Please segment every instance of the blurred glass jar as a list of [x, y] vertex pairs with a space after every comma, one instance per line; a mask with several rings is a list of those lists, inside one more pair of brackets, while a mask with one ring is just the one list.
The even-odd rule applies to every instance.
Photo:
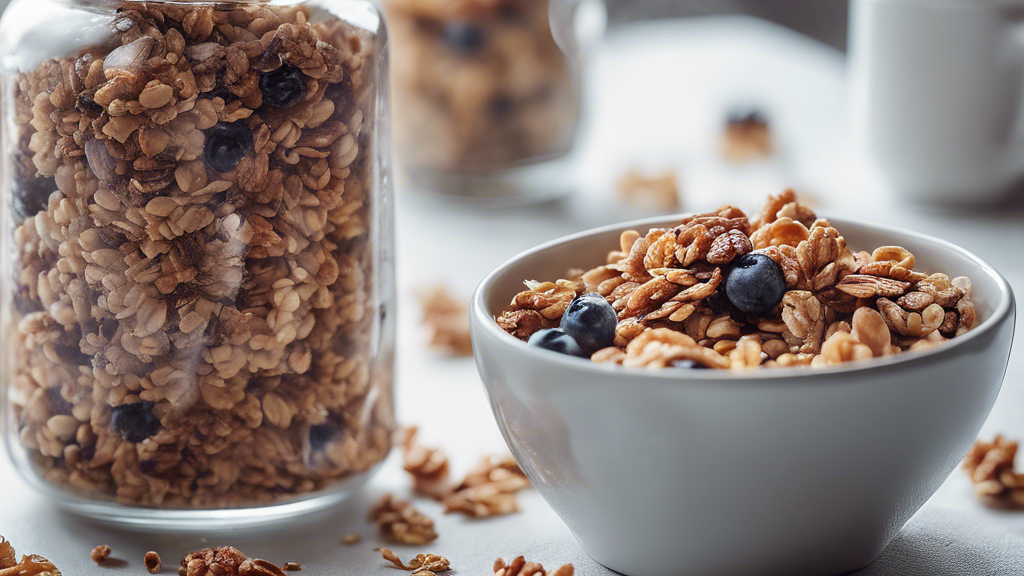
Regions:
[[65, 507], [115, 523], [197, 527], [265, 521], [332, 504], [368, 476], [389, 452], [393, 420], [393, 241], [387, 153], [386, 48], [381, 18], [370, 0], [248, 1], [139, 3], [114, 0], [14, 0], [0, 23], [3, 132], [2, 345], [9, 450], [21, 472]]
[[516, 172], [535, 172], [546, 163], [565, 157], [572, 148], [580, 118], [584, 50], [604, 32], [605, 10], [603, 0], [384, 0], [391, 36], [395, 144], [399, 163], [414, 184], [448, 194], [499, 195], [507, 192], [480, 188], [514, 176]]

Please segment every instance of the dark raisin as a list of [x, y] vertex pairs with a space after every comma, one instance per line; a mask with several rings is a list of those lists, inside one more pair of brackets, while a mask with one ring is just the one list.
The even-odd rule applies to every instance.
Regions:
[[204, 157], [208, 165], [215, 171], [224, 173], [234, 171], [242, 159], [252, 151], [254, 144], [252, 132], [248, 126], [242, 122], [220, 123], [206, 131], [206, 140], [204, 150]]
[[132, 443], [138, 443], [147, 439], [157, 432], [161, 426], [159, 419], [152, 413], [153, 403], [144, 401], [139, 403], [118, 405], [112, 409], [110, 422], [111, 428], [127, 442]]
[[54, 349], [57, 356], [63, 363], [70, 365], [79, 365], [83, 366], [91, 364], [92, 357], [82, 352], [78, 346], [69, 345], [59, 342], [54, 342]]
[[262, 74], [260, 81], [260, 87], [263, 98], [263, 102], [271, 106], [281, 108], [291, 106], [300, 101], [305, 93], [306, 83], [305, 75], [297, 67], [284, 63], [278, 69]]
[[331, 423], [310, 426], [309, 431], [310, 450], [314, 451], [321, 451], [339, 435], [338, 429]]
[[33, 177], [31, 178], [16, 178], [14, 185], [14, 193], [12, 197], [12, 211], [18, 223], [38, 213], [47, 209], [50, 196], [57, 190], [55, 179], [46, 177]]

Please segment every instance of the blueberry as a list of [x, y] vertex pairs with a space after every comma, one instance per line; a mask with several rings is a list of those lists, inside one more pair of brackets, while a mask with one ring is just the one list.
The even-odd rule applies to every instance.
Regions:
[[767, 125], [767, 118], [760, 110], [754, 109], [746, 110], [734, 110], [729, 113], [727, 117], [727, 123], [732, 124], [763, 125]]
[[538, 331], [531, 336], [528, 342], [530, 345], [560, 353], [586, 358], [590, 357], [579, 345], [573, 338], [565, 333], [561, 329], [553, 328]]
[[305, 76], [297, 67], [285, 63], [277, 69], [263, 74], [260, 80], [260, 87], [264, 103], [274, 107], [280, 108], [292, 106], [301, 100], [305, 92], [306, 85]]
[[590, 353], [613, 345], [617, 323], [617, 313], [604, 297], [597, 293], [588, 293], [577, 298], [569, 305], [561, 320], [560, 329], [570, 336], [586, 351]]
[[206, 140], [204, 150], [204, 156], [206, 161], [212, 169], [218, 172], [230, 172], [235, 170], [242, 159], [253, 149], [254, 143], [251, 129], [245, 124], [240, 122], [220, 123], [206, 131]]
[[786, 290], [786, 281], [784, 273], [780, 266], [767, 255], [752, 253], [736, 259], [725, 281], [725, 292], [728, 299], [737, 309], [748, 314], [759, 315], [767, 313], [780, 303]]
[[447, 45], [455, 52], [465, 54], [469, 54], [480, 50], [483, 46], [485, 41], [484, 34], [480, 27], [470, 22], [453, 22], [446, 25], [444, 29], [444, 38]]
[[47, 209], [50, 196], [58, 189], [54, 178], [42, 177], [36, 177], [26, 178], [16, 177], [14, 183], [11, 208], [17, 223]]
[[310, 450], [314, 451], [321, 451], [338, 436], [338, 430], [333, 424], [325, 423], [326, 424], [312, 425], [309, 429]]
[[110, 424], [112, 429], [126, 441], [132, 443], [142, 442], [157, 432], [161, 426], [159, 419], [152, 413], [153, 403], [144, 401], [139, 403], [129, 404], [123, 404], [112, 409]]
[[682, 369], [707, 369], [708, 367], [695, 361], [691, 359], [679, 359], [672, 362], [671, 365], [673, 368]]

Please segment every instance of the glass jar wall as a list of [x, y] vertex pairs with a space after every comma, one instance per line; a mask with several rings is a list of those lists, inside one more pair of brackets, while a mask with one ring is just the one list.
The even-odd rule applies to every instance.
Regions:
[[234, 524], [294, 514], [334, 502], [368, 475], [388, 454], [393, 423], [393, 278], [390, 185], [387, 161], [386, 47], [381, 20], [370, 0], [315, 0], [307, 2], [130, 2], [111, 0], [14, 0], [0, 24], [3, 128], [2, 344], [8, 445], [19, 469], [63, 505], [116, 522], [208, 525], [211, 520]]
[[384, 0], [392, 36], [395, 139], [398, 160], [413, 185], [451, 194], [488, 195], [498, 192], [486, 189], [488, 174], [505, 181], [512, 171], [531, 171], [564, 157], [571, 150], [578, 127], [581, 109], [582, 44], [580, 15], [604, 14], [601, 0]]

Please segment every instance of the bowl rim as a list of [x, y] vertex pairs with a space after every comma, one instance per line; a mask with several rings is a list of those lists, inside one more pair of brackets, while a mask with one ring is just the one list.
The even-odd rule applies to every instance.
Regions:
[[[471, 332], [475, 341], [481, 330], [494, 337], [497, 342], [533, 362], [557, 364], [563, 368], [590, 371], [596, 375], [617, 376], [663, 383], [667, 380], [687, 382], [716, 381], [730, 381], [741, 384], [748, 381], [807, 379], [830, 375], [866, 374], [879, 370], [890, 369], [897, 365], [919, 365], [949, 353], [994, 330], [1015, 312], [1015, 299], [1012, 288], [1004, 276], [987, 262], [971, 252], [946, 240], [925, 234], [849, 218], [827, 218], [838, 228], [848, 225], [934, 244], [958, 253], [973, 262], [994, 280], [999, 289], [999, 298], [990, 317], [964, 334], [933, 348], [825, 367], [812, 368], [803, 366], [757, 370], [702, 370], [698, 371], [653, 369], [592, 362], [590, 359], [555, 353], [530, 346], [501, 329], [487, 310], [486, 301], [496, 277], [509, 267], [548, 249], [583, 238], [618, 230], [645, 229], [681, 220], [693, 214], [682, 213], [673, 215], [650, 217], [602, 226], [559, 237], [513, 256], [490, 271], [478, 284], [471, 299]], [[475, 351], [476, 358], [480, 360], [479, 352]]]

